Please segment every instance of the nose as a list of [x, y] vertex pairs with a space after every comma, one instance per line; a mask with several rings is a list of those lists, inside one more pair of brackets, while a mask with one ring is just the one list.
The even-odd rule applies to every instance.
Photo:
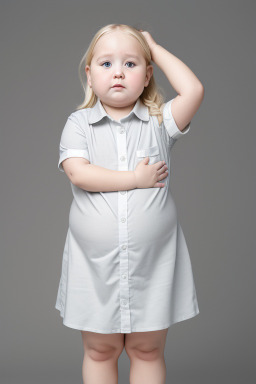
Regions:
[[123, 78], [124, 76], [124, 75], [123, 71], [119, 68], [117, 68], [114, 72], [114, 77], [117, 78]]
[[123, 78], [124, 77], [123, 73], [120, 72], [116, 72], [114, 76], [116, 78]]

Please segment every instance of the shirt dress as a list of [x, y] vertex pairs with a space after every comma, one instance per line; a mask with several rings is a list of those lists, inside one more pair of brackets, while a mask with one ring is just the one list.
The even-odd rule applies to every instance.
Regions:
[[160, 125], [156, 116], [149, 115], [148, 109], [139, 98], [133, 109], [126, 117], [116, 120], [107, 114], [98, 98], [94, 107], [76, 111], [70, 114], [63, 129], [60, 142], [58, 168], [63, 173], [62, 160], [73, 157], [87, 158], [91, 163], [111, 170], [122, 171], [133, 171], [143, 158], [149, 156], [149, 165], [164, 159], [168, 167], [169, 174], [163, 181], [165, 187], [138, 189], [123, 191], [99, 192], [89, 192], [78, 187], [70, 182], [73, 196], [69, 214], [69, 221], [62, 261], [62, 267], [55, 307], [59, 311], [65, 326], [75, 329], [107, 334], [114, 333], [126, 333], [161, 330], [167, 328], [173, 324], [196, 316], [199, 311], [190, 258], [184, 234], [177, 217], [176, 206], [172, 196], [170, 179], [172, 172], [171, 151], [177, 139], [189, 132], [191, 121], [182, 132], [178, 128], [172, 115], [171, 106], [173, 99], [164, 104], [163, 121]]

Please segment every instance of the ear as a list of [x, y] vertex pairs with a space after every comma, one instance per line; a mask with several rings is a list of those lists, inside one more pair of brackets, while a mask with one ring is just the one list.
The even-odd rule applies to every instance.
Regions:
[[146, 71], [146, 75], [145, 82], [144, 86], [147, 87], [149, 83], [151, 76], [152, 78], [153, 72], [153, 67], [152, 65], [148, 65]]
[[87, 78], [87, 82], [91, 89], [92, 86], [91, 85], [91, 80], [90, 67], [91, 66], [87, 65], [85, 66], [85, 70]]

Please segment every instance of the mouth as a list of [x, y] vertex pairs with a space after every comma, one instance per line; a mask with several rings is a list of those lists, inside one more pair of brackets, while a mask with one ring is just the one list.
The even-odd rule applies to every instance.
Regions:
[[120, 84], [117, 84], [112, 87], [113, 88], [123, 88], [125, 87]]

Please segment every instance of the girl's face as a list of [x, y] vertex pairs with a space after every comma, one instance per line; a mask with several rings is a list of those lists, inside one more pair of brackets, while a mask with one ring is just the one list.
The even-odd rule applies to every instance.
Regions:
[[[95, 45], [91, 66], [85, 66], [88, 85], [92, 88], [95, 94], [101, 101], [104, 106], [108, 108], [107, 112], [120, 110], [122, 109], [127, 112], [127, 108], [131, 110], [144, 89], [148, 85], [153, 72], [153, 65], [146, 66], [146, 62], [143, 56], [141, 47], [139, 43], [135, 38], [120, 31], [114, 31], [101, 37]], [[122, 84], [123, 88], [119, 87], [112, 87], [116, 84]]]

